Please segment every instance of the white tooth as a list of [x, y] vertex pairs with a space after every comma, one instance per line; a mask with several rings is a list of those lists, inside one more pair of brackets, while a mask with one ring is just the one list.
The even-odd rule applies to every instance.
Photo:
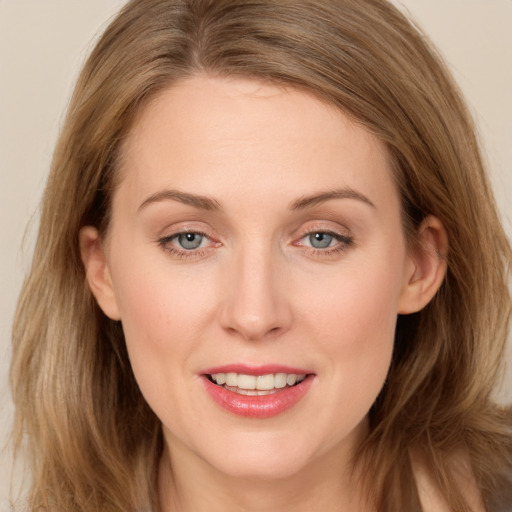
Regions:
[[287, 377], [286, 381], [289, 386], [293, 386], [296, 383], [297, 379], [297, 375], [295, 374], [289, 374]]
[[238, 387], [247, 390], [254, 390], [256, 387], [256, 377], [251, 375], [239, 374], [238, 377]]
[[256, 384], [256, 388], [259, 390], [270, 390], [274, 388], [274, 375], [272, 374], [268, 374], [266, 375], [258, 376]]
[[297, 376], [297, 383], [299, 383], [301, 382], [305, 379], [306, 375], [304, 374], [302, 374]]
[[226, 373], [226, 384], [229, 386], [236, 387], [238, 384], [238, 374], [236, 373]]
[[226, 374], [224, 373], [219, 373], [212, 376], [218, 385], [223, 385], [226, 381]]
[[283, 388], [286, 386], [287, 382], [287, 375], [284, 373], [276, 373], [274, 377], [274, 387], [278, 389]]

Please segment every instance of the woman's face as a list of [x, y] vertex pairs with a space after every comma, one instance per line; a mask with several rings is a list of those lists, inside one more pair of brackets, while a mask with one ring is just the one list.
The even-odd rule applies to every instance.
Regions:
[[124, 145], [119, 186], [114, 195], [112, 219], [105, 247], [107, 283], [113, 294], [98, 301], [110, 316], [121, 319], [133, 370], [144, 397], [161, 420], [171, 456], [221, 471], [227, 475], [277, 477], [294, 474], [332, 456], [346, 461], [366, 431], [366, 417], [386, 378], [392, 353], [396, 318], [404, 304], [413, 266], [407, 252], [401, 224], [400, 205], [385, 147], [373, 136], [342, 113], [305, 93], [248, 80], [196, 76], [159, 94], [142, 112]]

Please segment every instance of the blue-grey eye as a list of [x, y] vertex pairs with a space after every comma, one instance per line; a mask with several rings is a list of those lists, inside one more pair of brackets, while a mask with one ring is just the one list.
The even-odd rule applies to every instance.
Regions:
[[324, 232], [316, 232], [308, 235], [309, 241], [312, 247], [317, 249], [321, 249], [328, 248], [331, 244], [334, 238], [331, 234]]
[[203, 242], [204, 236], [198, 233], [189, 232], [187, 233], [183, 233], [176, 235], [177, 241], [182, 248], [186, 250], [193, 250], [199, 248]]

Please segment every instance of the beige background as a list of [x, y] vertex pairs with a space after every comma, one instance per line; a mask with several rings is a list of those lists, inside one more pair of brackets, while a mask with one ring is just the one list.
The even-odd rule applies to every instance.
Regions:
[[[1, 239], [0, 262], [0, 444], [5, 442], [12, 412], [7, 382], [10, 327], [16, 299], [24, 272], [29, 264], [34, 232], [37, 225], [37, 208], [53, 147], [78, 69], [91, 47], [91, 43], [125, 0], [0, 0], [0, 229]], [[512, 236], [512, 205], [509, 199], [512, 193], [512, 34], [512, 0], [396, 0], [404, 9], [408, 10], [441, 49], [468, 99], [480, 130], [497, 199], [507, 231]], [[9, 452], [0, 453], [0, 502], [8, 495]], [[512, 371], [510, 367], [499, 395], [500, 401], [512, 401]], [[25, 250], [21, 250], [22, 239], [29, 219], [32, 225], [27, 232]], [[508, 359], [512, 368], [512, 356], [510, 346]]]

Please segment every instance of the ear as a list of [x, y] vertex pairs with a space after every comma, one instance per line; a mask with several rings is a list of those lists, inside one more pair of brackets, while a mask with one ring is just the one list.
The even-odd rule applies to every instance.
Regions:
[[418, 237], [419, 241], [409, 254], [404, 277], [404, 283], [400, 297], [398, 313], [403, 314], [413, 313], [422, 309], [428, 304], [440, 287], [446, 274], [447, 268], [448, 240], [446, 231], [440, 220], [433, 216], [427, 216], [421, 224], [418, 230]]
[[113, 320], [120, 320], [120, 316], [103, 243], [96, 228], [89, 226], [84, 226], [79, 233], [79, 241], [81, 257], [86, 273], [86, 277], [89, 287], [102, 311]]

